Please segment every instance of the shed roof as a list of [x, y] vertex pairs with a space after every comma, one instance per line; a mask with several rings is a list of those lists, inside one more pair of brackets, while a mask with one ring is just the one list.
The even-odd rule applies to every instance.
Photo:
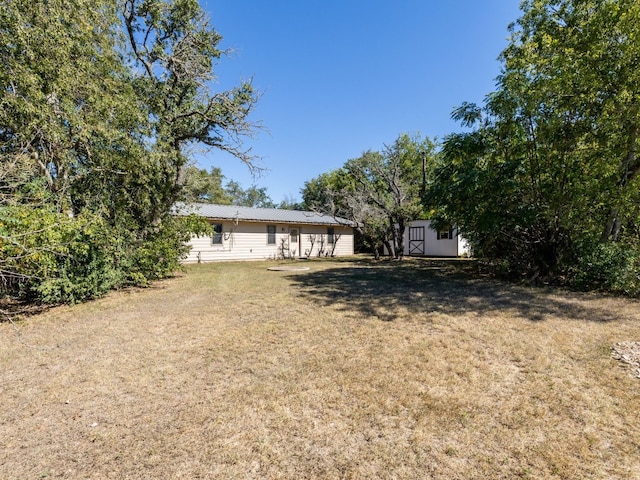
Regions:
[[334, 225], [353, 226], [353, 222], [346, 219], [309, 211], [291, 210], [268, 208], [257, 208], [228, 205], [207, 204], [199, 203], [193, 203], [189, 204], [176, 204], [175, 211], [177, 215], [185, 215], [194, 214], [215, 220], [226, 220], [256, 222], [267, 222], [293, 224]]

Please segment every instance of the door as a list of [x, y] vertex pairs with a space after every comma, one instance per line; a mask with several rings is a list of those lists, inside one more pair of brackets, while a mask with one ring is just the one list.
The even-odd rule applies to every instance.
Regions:
[[300, 228], [294, 227], [289, 229], [289, 253], [290, 257], [300, 257], [301, 255], [300, 249], [301, 245], [300, 244], [301, 240], [300, 235]]
[[424, 255], [425, 249], [424, 251], [425, 230], [423, 225], [419, 227], [410, 227], [409, 232], [409, 255]]

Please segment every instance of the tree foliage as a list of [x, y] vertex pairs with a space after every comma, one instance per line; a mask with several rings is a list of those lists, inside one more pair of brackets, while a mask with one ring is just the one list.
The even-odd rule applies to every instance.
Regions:
[[266, 187], [260, 187], [253, 185], [246, 189], [244, 189], [237, 181], [229, 181], [225, 187], [225, 191], [229, 198], [232, 205], [259, 208], [275, 208], [276, 206], [268, 194]]
[[0, 288], [3, 292], [49, 302], [81, 301], [122, 285], [145, 283], [170, 274], [176, 267], [190, 230], [200, 231], [204, 226], [194, 218], [176, 219], [169, 214], [173, 203], [180, 198], [190, 148], [196, 144], [225, 149], [249, 164], [253, 158], [240, 148], [240, 139], [255, 127], [247, 119], [257, 99], [249, 82], [230, 91], [214, 93], [210, 90], [214, 61], [224, 53], [216, 48], [221, 37], [209, 26], [196, 0], [100, 0], [52, 0], [45, 2], [14, 0], [0, 4], [0, 226]]
[[[522, 3], [523, 15], [511, 28], [511, 41], [502, 54], [503, 71], [497, 82], [497, 91], [488, 96], [483, 107], [464, 103], [452, 116], [473, 130], [448, 136], [443, 145], [441, 160], [431, 173], [426, 203], [436, 211], [439, 222], [456, 223], [463, 235], [472, 241], [476, 253], [490, 259], [508, 274], [571, 280], [581, 277], [609, 252], [622, 250], [639, 253], [638, 220], [640, 160], [637, 156], [640, 88], [637, 64], [640, 57], [640, 5], [634, 0], [527, 0]], [[626, 245], [614, 248], [602, 246], [611, 242]], [[594, 284], [603, 284], [602, 280], [594, 278]]]
[[401, 258], [404, 253], [404, 236], [405, 226], [411, 221], [424, 216], [423, 207], [420, 201], [421, 195], [425, 187], [425, 173], [435, 154], [435, 144], [428, 138], [422, 139], [419, 135], [413, 136], [403, 134], [398, 137], [393, 144], [385, 147], [382, 152], [366, 151], [358, 158], [347, 161], [341, 169], [322, 175], [306, 183], [303, 192], [303, 200], [308, 207], [348, 219], [357, 224], [364, 243], [377, 254], [384, 245], [395, 258]]
[[251, 134], [255, 126], [247, 120], [256, 100], [251, 82], [244, 82], [238, 87], [228, 91], [212, 93], [208, 85], [213, 78], [213, 64], [223, 53], [218, 47], [221, 37], [209, 24], [197, 0], [125, 0], [122, 15], [128, 38], [128, 47], [134, 67], [142, 73], [135, 76], [133, 83], [137, 96], [145, 105], [148, 133], [153, 140], [152, 153], [156, 176], [146, 183], [152, 193], [145, 207], [151, 223], [177, 200], [184, 180], [184, 170], [189, 161], [188, 148], [196, 143], [224, 150], [251, 165], [252, 155], [241, 148], [241, 138]]
[[190, 165], [184, 169], [184, 177], [182, 193], [182, 199], [188, 203], [209, 203], [225, 205], [231, 204], [232, 200], [229, 194], [223, 186], [223, 182], [224, 176], [221, 169], [217, 167], [212, 167], [209, 171]]
[[[223, 186], [224, 175], [219, 167], [212, 167], [210, 171], [192, 166], [185, 167], [184, 174], [184, 179], [182, 191], [182, 200], [189, 203], [207, 203], [242, 206], [260, 208], [276, 208], [276, 205], [268, 195], [266, 187], [260, 187], [253, 185], [245, 189], [237, 181], [231, 180]], [[288, 205], [283, 202], [278, 208], [283, 208]]]

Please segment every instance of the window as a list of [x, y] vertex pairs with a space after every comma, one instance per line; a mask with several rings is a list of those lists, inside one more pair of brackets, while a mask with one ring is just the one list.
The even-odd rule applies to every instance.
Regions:
[[290, 237], [291, 243], [292, 243], [296, 244], [298, 241], [298, 229], [292, 229], [294, 228], [290, 229]]
[[334, 244], [335, 242], [335, 232], [333, 227], [329, 227], [327, 233], [328, 239], [328, 243], [330, 244]]
[[453, 230], [451, 226], [441, 229], [439, 229], [437, 233], [437, 240], [453, 239]]
[[274, 225], [267, 225], [267, 244], [271, 245], [275, 245], [276, 243], [276, 226]]
[[213, 224], [213, 228], [214, 232], [212, 235], [212, 244], [215, 245], [222, 245], [223, 243], [223, 225], [220, 223], [216, 223], [218, 224]]

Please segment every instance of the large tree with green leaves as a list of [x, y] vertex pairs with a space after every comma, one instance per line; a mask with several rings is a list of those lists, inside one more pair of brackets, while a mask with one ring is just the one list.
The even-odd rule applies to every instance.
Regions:
[[0, 287], [5, 293], [22, 294], [46, 301], [73, 301], [94, 296], [121, 285], [142, 283], [169, 274], [176, 266], [194, 222], [174, 219], [170, 209], [180, 195], [191, 148], [198, 144], [225, 150], [251, 165], [252, 155], [241, 148], [240, 139], [255, 127], [247, 120], [256, 99], [250, 83], [242, 83], [238, 88], [218, 93], [211, 91], [214, 62], [224, 53], [218, 49], [220, 37], [208, 23], [196, 0], [124, 0], [52, 0], [44, 2], [17, 0], [0, 4], [0, 238]]
[[231, 180], [223, 186], [224, 175], [219, 167], [212, 167], [210, 171], [191, 165], [184, 168], [184, 176], [180, 199], [189, 203], [208, 203], [263, 208], [276, 208], [275, 204], [269, 196], [266, 187], [260, 187], [253, 185], [245, 189], [237, 181]]
[[[119, 178], [123, 162], [136, 165], [143, 149], [140, 142], [142, 117], [135, 107], [135, 96], [120, 54], [116, 32], [118, 23], [115, 6], [82, 0], [41, 2], [37, 3], [18, 0], [0, 5], [0, 55], [2, 59], [0, 73], [0, 148], [2, 152], [1, 253], [3, 286], [11, 291], [17, 288], [39, 289], [41, 297], [55, 283], [68, 280], [66, 290], [82, 288], [75, 276], [106, 260], [97, 252], [91, 250], [95, 243], [85, 241], [104, 226], [107, 213], [118, 194], [111, 187]], [[67, 270], [76, 262], [83, 264], [72, 273]]]
[[425, 187], [425, 173], [435, 154], [435, 143], [428, 138], [422, 138], [418, 135], [403, 134], [380, 152], [368, 151], [357, 158], [347, 161], [341, 169], [323, 175], [306, 183], [303, 192], [304, 202], [312, 208], [349, 219], [358, 225], [366, 243], [376, 252], [383, 243], [394, 257], [401, 258], [404, 253], [404, 231], [409, 222], [425, 215], [420, 199]]
[[242, 149], [241, 138], [252, 134], [256, 126], [249, 121], [249, 115], [256, 101], [254, 90], [250, 82], [243, 82], [239, 87], [223, 92], [212, 92], [210, 82], [214, 79], [213, 64], [224, 52], [217, 47], [222, 37], [211, 27], [197, 0], [125, 0], [122, 14], [127, 34], [129, 51], [140, 74], [134, 77], [134, 85], [137, 95], [145, 104], [153, 144], [151, 150], [158, 177], [147, 183], [151, 191], [150, 204], [144, 206], [148, 213], [149, 220], [153, 221], [178, 199], [180, 188], [184, 180], [184, 170], [189, 160], [189, 146], [200, 145], [225, 150], [251, 166], [253, 158], [249, 151]]
[[474, 243], [477, 253], [494, 260], [512, 274], [573, 279], [611, 285], [617, 281], [593, 269], [595, 265], [618, 264], [621, 257], [631, 259], [620, 268], [618, 278], [637, 267], [628, 252], [638, 248], [638, 177], [640, 162], [637, 156], [640, 88], [637, 64], [640, 57], [640, 5], [634, 0], [532, 0], [522, 2], [523, 15], [511, 28], [511, 41], [502, 54], [503, 73], [498, 79], [498, 90], [488, 96], [483, 107], [465, 104], [454, 112], [454, 116], [473, 131], [451, 135], [444, 141], [442, 162], [434, 169], [427, 198], [430, 206], [436, 207], [440, 221], [457, 223], [462, 233]]
[[259, 208], [275, 208], [276, 206], [268, 194], [266, 187], [259, 187], [256, 185], [252, 185], [245, 189], [236, 181], [230, 180], [225, 187], [225, 191], [232, 205]]
[[182, 195], [181, 199], [188, 203], [202, 203], [227, 204], [231, 204], [232, 198], [223, 186], [224, 175], [219, 167], [212, 167], [209, 172], [205, 169], [201, 169], [194, 165], [190, 165], [184, 169]]

